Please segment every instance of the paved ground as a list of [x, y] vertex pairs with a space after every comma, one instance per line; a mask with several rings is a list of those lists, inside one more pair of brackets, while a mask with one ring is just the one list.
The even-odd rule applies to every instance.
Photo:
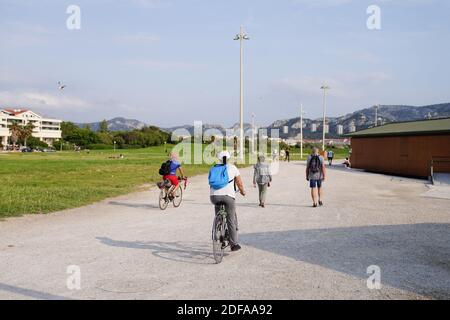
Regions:
[[[450, 298], [450, 200], [422, 197], [427, 190], [424, 181], [357, 172], [337, 168], [329, 170], [329, 178], [326, 184], [325, 207], [316, 209], [310, 207], [309, 191], [303, 177], [304, 165], [299, 163], [283, 164], [270, 191], [267, 209], [256, 206], [257, 193], [251, 187], [251, 170], [242, 170], [249, 194], [247, 198], [239, 198], [239, 223], [243, 250], [226, 256], [222, 264], [216, 266], [211, 256], [210, 232], [212, 213], [205, 176], [193, 177], [181, 208], [161, 212], [157, 206], [157, 191], [153, 190], [127, 195], [85, 207], [52, 214], [9, 219], [0, 223], [0, 299], [206, 299], [211, 298], [256, 299], [411, 299]], [[81, 290], [69, 290], [66, 285], [68, 265], [79, 265], [81, 272]], [[381, 271], [381, 290], [367, 289], [367, 266], [378, 265]]]
[[427, 185], [428, 189], [423, 195], [427, 197], [434, 198], [445, 199], [450, 200], [450, 174], [446, 173], [435, 173], [434, 178], [434, 183], [433, 185], [429, 184]]

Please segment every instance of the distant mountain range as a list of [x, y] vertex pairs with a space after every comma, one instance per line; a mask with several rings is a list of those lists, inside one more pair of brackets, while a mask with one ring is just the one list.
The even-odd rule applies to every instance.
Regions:
[[[382, 105], [378, 107], [378, 125], [394, 122], [410, 121], [431, 118], [435, 118], [450, 117], [450, 103], [419, 107], [402, 105]], [[366, 129], [375, 125], [375, 108], [371, 107], [356, 111], [346, 115], [338, 117], [327, 117], [328, 133], [328, 137], [336, 138], [343, 134], [358, 130]], [[288, 139], [293, 139], [299, 136], [300, 132], [300, 117], [290, 119], [278, 120], [266, 127], [260, 129], [268, 129], [270, 134], [270, 129], [279, 129], [279, 134], [281, 138]], [[303, 118], [303, 133], [305, 138], [320, 138], [322, 134], [323, 118], [313, 119]], [[195, 128], [191, 125], [185, 125], [171, 128], [163, 128], [162, 130], [169, 132], [182, 128], [187, 130], [192, 135]], [[203, 124], [203, 129], [216, 129], [223, 133], [227, 129], [220, 125]], [[251, 124], [244, 123], [244, 131], [251, 128]], [[229, 129], [238, 129], [240, 124], [236, 124]]]
[[[378, 125], [393, 122], [397, 122], [419, 120], [430, 118], [437, 118], [450, 117], [450, 103], [418, 107], [403, 105], [381, 105], [378, 109]], [[357, 130], [361, 130], [375, 125], [375, 108], [372, 107], [359, 110], [343, 116], [327, 118], [328, 132], [328, 136], [334, 138], [338, 137], [341, 133], [347, 133]], [[290, 119], [278, 120], [267, 126], [266, 129], [279, 129], [280, 137], [285, 139], [296, 138], [300, 133], [300, 117]], [[146, 124], [140, 121], [121, 118], [116, 118], [107, 121], [109, 130], [112, 131], [123, 131], [143, 128]], [[303, 133], [305, 138], [317, 138], [321, 137], [322, 131], [322, 119], [313, 119], [303, 118]], [[240, 124], [236, 124], [230, 128], [226, 128], [218, 124], [203, 124], [203, 129], [215, 129], [223, 133], [228, 129], [238, 129]], [[161, 129], [167, 132], [172, 132], [178, 129], [185, 129], [192, 135], [194, 131], [193, 125], [182, 125], [174, 127]], [[100, 122], [97, 122], [88, 124], [95, 131], [99, 130]], [[246, 123], [243, 128], [247, 130], [251, 128], [250, 124]], [[81, 127], [85, 126], [86, 124], [76, 124]]]
[[[439, 118], [450, 117], [450, 103], [441, 104], [418, 107], [402, 105], [379, 105], [377, 113], [378, 125], [381, 125], [392, 122], [399, 122]], [[348, 133], [365, 129], [375, 125], [375, 119], [376, 109], [372, 107], [356, 111], [340, 117], [331, 117], [327, 118], [328, 132], [328, 136], [334, 138], [339, 137], [341, 133]], [[280, 129], [280, 137], [285, 138], [296, 138], [300, 133], [300, 117], [290, 119], [274, 121], [268, 128]], [[317, 119], [303, 119], [303, 133], [306, 138], [319, 138], [322, 134], [322, 126], [323, 118]], [[289, 130], [285, 134], [285, 126]]]
[[[128, 119], [120, 117], [118, 117], [107, 121], [109, 131], [130, 131], [136, 129], [141, 129], [147, 125], [143, 122], [136, 120], [132, 119]], [[88, 126], [94, 131], [99, 131], [101, 122], [94, 122], [92, 123], [76, 123], [76, 125], [80, 127], [84, 127]]]

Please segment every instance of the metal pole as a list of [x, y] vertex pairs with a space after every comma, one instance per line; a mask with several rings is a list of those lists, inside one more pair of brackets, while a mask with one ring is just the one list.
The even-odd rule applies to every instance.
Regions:
[[240, 159], [243, 159], [244, 155], [244, 147], [245, 143], [244, 139], [244, 135], [243, 128], [244, 130], [243, 117], [244, 100], [243, 95], [243, 43], [244, 37], [243, 26], [241, 26], [240, 31]]
[[326, 90], [328, 89], [327, 86], [323, 86], [324, 93], [323, 98], [323, 133], [322, 150], [325, 151], [325, 134], [326, 116]]
[[252, 152], [254, 155], [255, 151], [255, 130], [256, 132], [255, 123], [255, 115], [256, 114], [252, 113]]
[[301, 104], [300, 121], [300, 134], [301, 144], [300, 149], [301, 159], [303, 159], [303, 105]]
[[249, 38], [244, 32], [243, 26], [241, 26], [240, 29], [240, 33], [235, 36], [234, 40], [239, 40], [240, 42], [240, 159], [243, 160], [244, 158], [244, 148], [245, 144], [244, 137], [244, 114], [243, 110], [244, 106], [244, 98], [243, 93], [244, 95], [243, 89], [244, 91], [243, 84], [243, 41], [245, 40], [249, 40]]
[[379, 105], [375, 106], [375, 128], [378, 124], [378, 111]]

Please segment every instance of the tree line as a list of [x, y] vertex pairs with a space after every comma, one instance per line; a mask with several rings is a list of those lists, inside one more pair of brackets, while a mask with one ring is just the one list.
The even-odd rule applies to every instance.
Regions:
[[102, 121], [100, 125], [99, 131], [94, 131], [88, 126], [81, 128], [71, 122], [61, 122], [62, 141], [55, 142], [54, 147], [57, 149], [73, 150], [74, 148], [89, 149], [93, 150], [98, 149], [112, 149], [114, 146], [119, 149], [136, 148], [142, 148], [161, 145], [170, 141], [170, 135], [155, 126], [148, 126], [141, 129], [136, 129], [129, 131], [109, 131], [107, 121]]
[[[11, 135], [10, 139], [13, 146], [18, 146], [23, 145], [21, 146], [29, 147], [34, 149], [41, 148], [48, 148], [48, 144], [40, 140], [40, 139], [32, 136], [33, 131], [35, 127], [34, 123], [29, 122], [24, 126], [20, 125], [18, 121], [14, 121], [9, 127], [10, 132], [11, 130]], [[1, 145], [0, 143], [0, 147], [4, 147]]]

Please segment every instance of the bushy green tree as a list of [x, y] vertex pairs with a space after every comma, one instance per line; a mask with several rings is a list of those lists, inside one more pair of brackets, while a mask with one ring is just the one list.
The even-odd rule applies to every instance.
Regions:
[[77, 128], [79, 129], [73, 131], [71, 134], [66, 136], [65, 140], [70, 142], [76, 145], [81, 147], [85, 147], [88, 145], [99, 143], [99, 139], [96, 133], [92, 131], [89, 129], [81, 128]]
[[113, 145], [113, 142], [114, 140], [112, 135], [106, 132], [100, 132], [98, 133], [97, 134], [98, 138], [100, 142], [101, 143], [107, 145]]
[[99, 132], [102, 133], [107, 133], [108, 131], [108, 124], [106, 120], [103, 120], [100, 124]]
[[84, 148], [89, 146], [91, 149], [96, 148], [106, 148], [110, 145], [111, 149], [116, 140], [116, 147], [119, 148], [132, 147], [137, 148], [161, 145], [166, 142], [170, 142], [170, 135], [157, 127], [153, 126], [146, 127], [129, 131], [110, 132], [106, 130], [107, 125], [105, 120], [100, 127], [100, 132], [94, 132], [89, 128], [80, 128], [70, 122], [64, 122], [61, 126], [63, 140]]
[[73, 132], [78, 130], [80, 128], [71, 122], [62, 122], [61, 125], [62, 137], [65, 141], [67, 136], [71, 136], [73, 133]]
[[41, 148], [41, 149], [50, 147], [48, 145], [48, 144], [43, 141], [40, 141], [40, 139], [35, 137], [29, 137], [27, 140], [27, 146], [33, 149]]

